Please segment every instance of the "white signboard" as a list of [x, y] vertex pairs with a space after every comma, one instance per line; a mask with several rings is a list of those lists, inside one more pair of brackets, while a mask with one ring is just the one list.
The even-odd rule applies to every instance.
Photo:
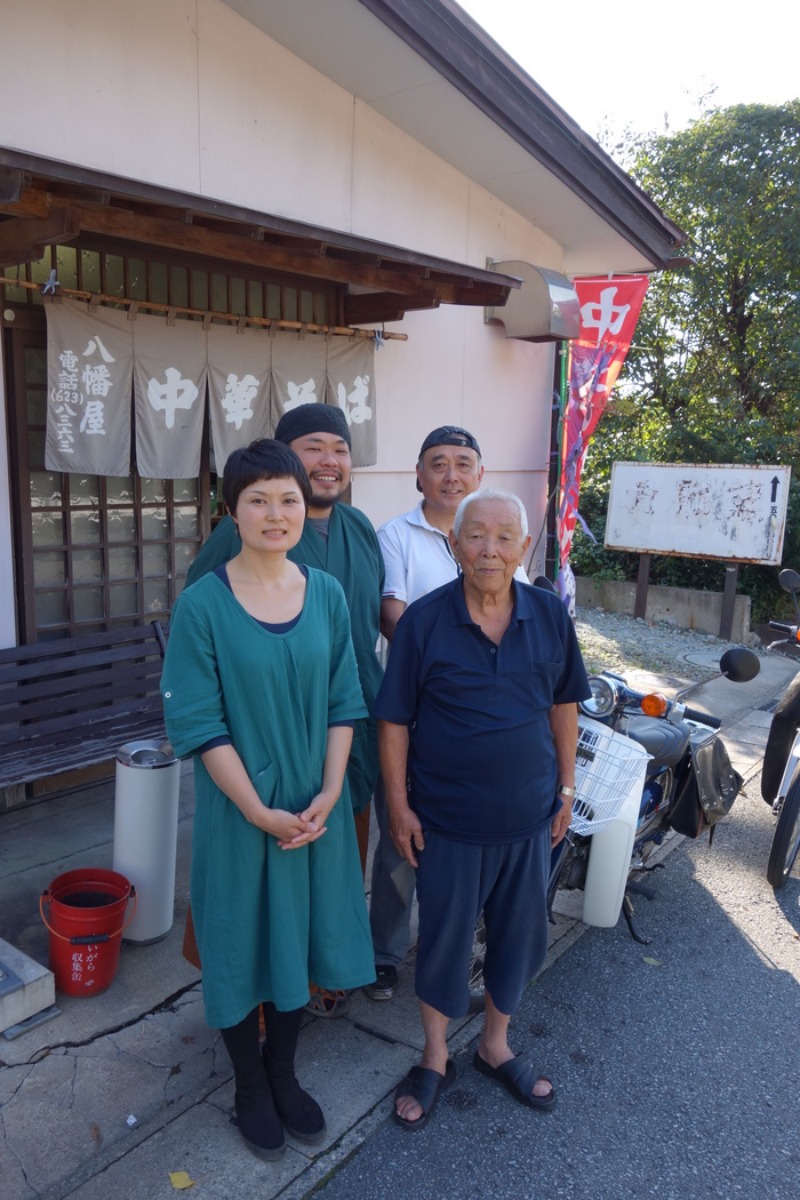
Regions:
[[787, 467], [667, 464], [617, 462], [613, 463], [605, 539], [607, 548], [647, 553], [721, 559], [779, 566], [781, 561], [791, 469]]

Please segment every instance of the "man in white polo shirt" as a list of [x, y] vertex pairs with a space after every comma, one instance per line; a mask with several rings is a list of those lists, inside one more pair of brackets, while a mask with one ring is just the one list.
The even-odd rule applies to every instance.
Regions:
[[432, 431], [423, 441], [416, 468], [416, 486], [423, 496], [416, 508], [389, 521], [377, 531], [386, 569], [381, 610], [381, 630], [390, 642], [397, 622], [408, 604], [456, 577], [458, 571], [448, 540], [456, 510], [464, 496], [478, 490], [484, 473], [478, 444], [472, 433], [455, 426], [443, 426]]
[[[459, 571], [447, 539], [460, 501], [479, 488], [484, 472], [479, 444], [472, 434], [458, 426], [442, 426], [431, 431], [422, 443], [416, 468], [416, 486], [423, 498], [414, 509], [387, 522], [377, 531], [386, 569], [381, 608], [381, 631], [390, 643], [396, 625], [407, 605], [457, 577]], [[371, 884], [370, 920], [376, 964], [376, 982], [363, 989], [374, 1000], [391, 1000], [398, 980], [397, 967], [405, 960], [410, 938], [410, 916], [416, 881], [414, 869], [399, 855], [390, 836], [381, 780], [374, 795], [374, 809], [381, 833], [374, 857]], [[527, 583], [526, 573], [520, 568], [518, 578]]]

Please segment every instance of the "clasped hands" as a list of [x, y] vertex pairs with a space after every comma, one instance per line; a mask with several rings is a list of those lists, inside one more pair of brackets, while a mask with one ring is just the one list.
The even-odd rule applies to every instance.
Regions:
[[276, 838], [279, 846], [282, 850], [292, 850], [307, 845], [321, 837], [327, 830], [326, 821], [336, 802], [337, 797], [321, 791], [312, 800], [308, 807], [302, 813], [293, 813], [280, 809], [269, 809], [269, 833]]

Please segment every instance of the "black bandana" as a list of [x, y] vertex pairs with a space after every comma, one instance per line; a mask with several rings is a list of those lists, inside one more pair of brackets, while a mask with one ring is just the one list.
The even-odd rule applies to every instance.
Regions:
[[297, 438], [320, 432], [333, 434], [342, 438], [351, 448], [352, 440], [344, 412], [337, 406], [320, 403], [306, 403], [284, 413], [277, 425], [274, 436], [277, 441], [288, 444]]

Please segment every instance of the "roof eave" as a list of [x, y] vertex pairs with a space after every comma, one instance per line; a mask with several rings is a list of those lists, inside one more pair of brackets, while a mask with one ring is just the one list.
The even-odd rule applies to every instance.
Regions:
[[667, 267], [676, 250], [686, 242], [686, 236], [635, 183], [497, 43], [452, 0], [358, 0], [365, 7], [483, 113], [657, 267]]

